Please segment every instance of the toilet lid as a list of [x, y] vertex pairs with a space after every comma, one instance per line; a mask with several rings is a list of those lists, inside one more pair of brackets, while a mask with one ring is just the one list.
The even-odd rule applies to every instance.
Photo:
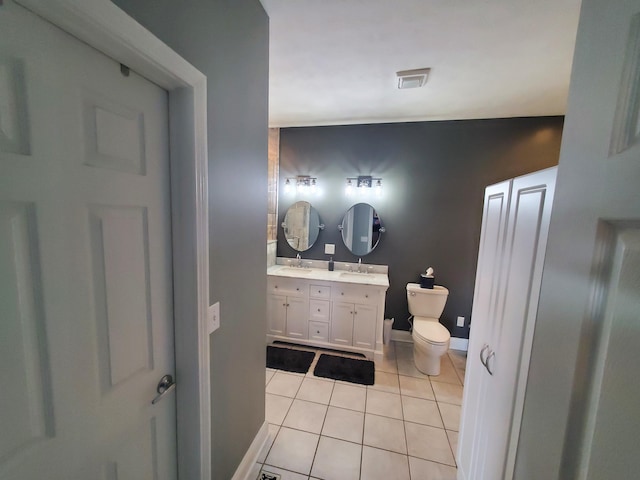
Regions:
[[413, 330], [415, 334], [426, 342], [434, 344], [444, 344], [450, 340], [450, 333], [445, 327], [436, 320], [415, 319], [414, 317]]

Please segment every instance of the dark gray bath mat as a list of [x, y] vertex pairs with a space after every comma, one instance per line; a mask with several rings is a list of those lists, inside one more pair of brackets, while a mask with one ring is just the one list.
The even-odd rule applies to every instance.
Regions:
[[269, 345], [267, 348], [267, 355], [266, 364], [267, 368], [283, 370], [298, 373], [306, 373], [308, 370], [315, 356], [314, 352], [303, 351], [293, 349], [276, 347]]
[[375, 380], [375, 369], [374, 362], [367, 360], [362, 360], [344, 357], [340, 357], [331, 355], [321, 354], [314, 371], [315, 376], [327, 378], [365, 385], [373, 385]]

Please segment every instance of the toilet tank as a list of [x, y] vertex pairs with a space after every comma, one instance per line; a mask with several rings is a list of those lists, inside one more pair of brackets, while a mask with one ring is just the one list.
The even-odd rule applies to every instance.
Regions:
[[439, 318], [445, 306], [449, 291], [444, 287], [435, 284], [433, 289], [421, 288], [419, 284], [415, 283], [408, 283], [406, 288], [407, 292], [408, 307], [410, 314], [416, 317]]

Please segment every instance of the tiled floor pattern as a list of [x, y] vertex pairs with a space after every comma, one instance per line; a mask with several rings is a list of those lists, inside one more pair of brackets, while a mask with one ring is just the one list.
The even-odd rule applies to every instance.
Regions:
[[385, 350], [385, 358], [376, 364], [375, 386], [364, 386], [314, 377], [313, 373], [319, 352], [306, 375], [266, 369], [266, 418], [269, 425], [268, 440], [254, 467], [255, 478], [263, 470], [279, 474], [282, 480], [320, 479], [325, 480], [454, 480], [456, 476], [455, 452], [457, 442], [466, 357], [464, 353], [452, 351], [442, 358], [441, 374], [435, 378], [424, 375], [414, 367], [411, 343], [393, 342]]

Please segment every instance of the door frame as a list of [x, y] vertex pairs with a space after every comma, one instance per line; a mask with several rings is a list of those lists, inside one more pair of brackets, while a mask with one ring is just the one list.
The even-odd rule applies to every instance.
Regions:
[[125, 65], [168, 91], [169, 97], [169, 117], [174, 318], [177, 391], [177, 424], [178, 476], [183, 479], [211, 480], [211, 416], [208, 314], [209, 304], [209, 258], [206, 76], [199, 71], [109, 0], [14, 0], [19, 4], [104, 54]]

